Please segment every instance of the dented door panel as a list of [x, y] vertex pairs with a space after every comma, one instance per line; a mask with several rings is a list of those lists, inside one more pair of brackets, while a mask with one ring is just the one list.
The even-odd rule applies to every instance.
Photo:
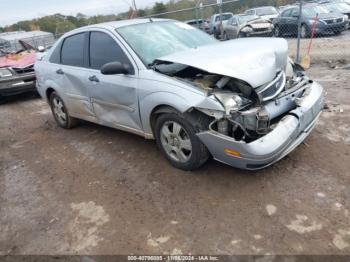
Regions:
[[98, 78], [99, 82], [91, 82], [89, 86], [91, 101], [94, 112], [96, 116], [100, 121], [114, 125], [121, 125], [136, 129], [141, 129], [141, 127], [138, 106], [137, 85], [138, 81], [136, 77], [124, 75], [103, 75], [94, 70], [90, 71], [90, 75], [94, 75]]
[[66, 104], [69, 109], [71, 114], [77, 116], [89, 117], [94, 116], [89, 97], [88, 86], [88, 82], [87, 77], [88, 73], [85, 69], [76, 67], [66, 66], [62, 66], [58, 68], [62, 71], [62, 75], [60, 76], [63, 89], [66, 97]]

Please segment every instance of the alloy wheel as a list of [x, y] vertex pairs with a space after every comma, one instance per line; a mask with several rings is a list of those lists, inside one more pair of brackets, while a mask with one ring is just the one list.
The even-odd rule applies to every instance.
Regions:
[[65, 125], [67, 121], [67, 114], [63, 103], [60, 98], [56, 96], [56, 97], [53, 98], [52, 103], [52, 108], [56, 118], [62, 125]]
[[161, 143], [167, 155], [177, 162], [183, 163], [187, 162], [190, 158], [192, 153], [192, 144], [189, 136], [185, 129], [178, 123], [174, 121], [166, 121], [163, 125], [161, 129], [160, 136]]
[[307, 36], [307, 29], [305, 25], [304, 24], [301, 28], [301, 36], [302, 38], [306, 38]]

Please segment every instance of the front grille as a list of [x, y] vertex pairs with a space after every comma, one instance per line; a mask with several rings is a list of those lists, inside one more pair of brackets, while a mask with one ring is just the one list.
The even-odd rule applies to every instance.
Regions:
[[30, 65], [30, 66], [22, 68], [11, 68], [18, 74], [22, 74], [34, 72], [34, 65]]
[[335, 18], [333, 19], [329, 19], [323, 20], [326, 24], [330, 24], [339, 23], [343, 22], [343, 18]]
[[257, 92], [259, 95], [261, 100], [263, 101], [267, 101], [274, 98], [280, 94], [284, 88], [286, 83], [286, 79], [285, 74], [282, 70], [282, 72], [278, 73], [275, 79], [270, 83], [258, 89]]

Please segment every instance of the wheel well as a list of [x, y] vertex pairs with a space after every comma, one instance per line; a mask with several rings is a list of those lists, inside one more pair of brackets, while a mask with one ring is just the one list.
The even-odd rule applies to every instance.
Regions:
[[55, 91], [53, 88], [52, 88], [48, 88], [46, 91], [46, 97], [49, 102], [50, 99], [51, 94]]
[[[197, 123], [196, 129], [199, 130], [207, 130], [211, 121], [213, 120], [213, 118], [199, 111], [194, 108], [191, 108], [183, 114], [182, 115], [188, 120], [192, 123]], [[166, 105], [162, 105], [155, 107], [152, 111], [150, 119], [151, 128], [154, 135], [154, 129], [157, 118], [162, 114], [166, 113], [170, 113], [181, 114], [178, 110], [170, 106]]]
[[179, 111], [172, 107], [167, 105], [160, 105], [156, 107], [152, 110], [150, 117], [150, 122], [152, 131], [154, 134], [154, 129], [156, 120], [159, 115], [166, 113], [179, 113]]

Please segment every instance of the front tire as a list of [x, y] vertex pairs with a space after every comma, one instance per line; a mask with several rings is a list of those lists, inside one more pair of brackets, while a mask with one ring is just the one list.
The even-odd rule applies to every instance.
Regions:
[[155, 126], [155, 134], [158, 147], [172, 165], [177, 168], [188, 171], [197, 169], [207, 161], [210, 155], [207, 149], [196, 135], [198, 130], [187, 120], [185, 119], [183, 115], [175, 113], [169, 114], [162, 114], [157, 118]]
[[59, 95], [55, 92], [53, 92], [50, 96], [50, 107], [56, 122], [60, 127], [67, 129], [69, 129], [77, 125], [78, 120], [77, 119], [70, 116], [66, 107], [63, 101]]
[[301, 38], [308, 38], [310, 36], [310, 32], [308, 31], [310, 31], [306, 25], [304, 23], [301, 27], [301, 32], [300, 34]]
[[274, 36], [276, 37], [280, 37], [281, 36], [280, 27], [276, 25], [274, 29]]

